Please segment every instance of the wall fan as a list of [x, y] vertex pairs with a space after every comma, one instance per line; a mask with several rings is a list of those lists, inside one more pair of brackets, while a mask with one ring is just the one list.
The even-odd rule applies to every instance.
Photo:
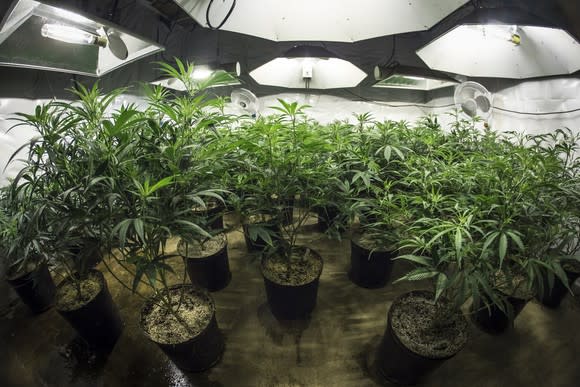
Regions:
[[489, 119], [493, 110], [492, 103], [492, 94], [481, 84], [469, 81], [460, 84], [455, 88], [454, 99], [455, 104], [460, 106], [462, 112], [471, 118], [478, 117], [482, 118], [486, 123]]
[[230, 97], [233, 104], [240, 110], [245, 114], [248, 114], [255, 118], [260, 110], [260, 102], [256, 95], [250, 91], [243, 88], [233, 90]]

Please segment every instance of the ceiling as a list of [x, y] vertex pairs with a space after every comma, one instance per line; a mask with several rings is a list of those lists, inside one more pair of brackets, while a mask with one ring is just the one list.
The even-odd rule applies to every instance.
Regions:
[[[154, 61], [170, 61], [175, 57], [201, 64], [241, 61], [243, 71], [241, 82], [259, 95], [281, 92], [279, 88], [259, 85], [249, 76], [248, 72], [279, 56], [302, 41], [280, 42], [223, 30], [212, 30], [201, 26], [173, 0], [63, 0], [57, 1], [49, 0], [44, 2], [93, 15], [118, 25], [126, 30], [163, 45], [166, 51], [133, 63], [100, 78], [100, 86], [106, 89], [132, 84], [138, 81], [148, 82], [157, 79], [160, 74]], [[385, 91], [370, 87], [374, 82], [373, 71], [374, 65], [390, 65], [397, 63], [406, 66], [427, 68], [415, 51], [474, 15], [475, 10], [488, 10], [500, 17], [517, 13], [519, 22], [533, 20], [535, 24], [557, 26], [565, 29], [580, 41], [580, 0], [481, 0], [467, 2], [428, 30], [376, 37], [349, 43], [309, 39], [308, 44], [322, 46], [358, 67], [369, 75], [355, 88], [333, 91], [347, 97], [363, 96], [370, 99], [394, 99], [400, 96], [395, 89], [385, 96]], [[11, 96], [35, 98], [61, 96], [64, 89], [70, 87], [72, 78], [91, 84], [95, 79], [66, 74], [26, 69], [20, 69], [0, 67], [0, 97]], [[0, 5], [0, 18], [6, 13], [10, 2], [2, 1]]]

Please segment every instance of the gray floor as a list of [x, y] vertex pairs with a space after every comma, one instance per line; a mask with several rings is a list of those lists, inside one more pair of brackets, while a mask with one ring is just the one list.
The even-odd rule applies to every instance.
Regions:
[[[120, 286], [107, 274], [109, 286], [126, 324], [123, 334], [108, 359], [96, 359], [82, 350], [68, 324], [53, 310], [34, 317], [14, 296], [3, 281], [0, 288], [0, 386], [213, 386], [305, 386], [362, 387], [383, 385], [368, 365], [385, 327], [387, 311], [394, 297], [408, 290], [421, 287], [413, 284], [398, 284], [375, 290], [359, 288], [348, 280], [349, 241], [330, 241], [307, 225], [302, 242], [322, 253], [325, 263], [320, 285], [317, 307], [310, 320], [281, 323], [272, 316], [267, 306], [262, 279], [255, 260], [247, 252], [239, 229], [228, 234], [230, 262], [233, 276], [228, 288], [213, 294], [216, 302], [218, 322], [226, 338], [226, 350], [220, 363], [209, 371], [199, 374], [184, 374], [169, 362], [160, 350], [143, 336], [137, 322], [141, 300]], [[497, 337], [485, 334], [473, 327], [470, 341], [464, 350], [433, 373], [424, 384], [430, 386], [563, 386], [577, 386], [580, 379], [580, 337], [577, 333], [580, 320], [580, 302], [568, 296], [558, 310], [549, 310], [534, 302], [528, 304], [516, 321], [515, 329]], [[393, 277], [405, 269], [396, 265]]]

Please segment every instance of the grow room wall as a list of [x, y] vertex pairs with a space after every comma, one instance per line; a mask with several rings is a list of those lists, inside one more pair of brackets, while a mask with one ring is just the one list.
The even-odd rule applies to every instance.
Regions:
[[[580, 77], [560, 78], [513, 83], [503, 80], [485, 80], [481, 81], [494, 95], [494, 102], [495, 109], [490, 123], [494, 129], [501, 131], [515, 130], [530, 133], [543, 133], [567, 126], [574, 131], [580, 131]], [[412, 122], [425, 115], [436, 114], [444, 127], [452, 120], [446, 113], [452, 111], [453, 97], [453, 87], [430, 93], [428, 102], [406, 100], [385, 102], [355, 101], [337, 96], [321, 94], [284, 93], [261, 97], [262, 114], [271, 114], [275, 112], [268, 107], [276, 105], [278, 98], [311, 105], [308, 111], [310, 117], [322, 123], [326, 123], [336, 120], [354, 120], [354, 114], [369, 112], [378, 120], [404, 120]], [[31, 128], [19, 127], [11, 131], [7, 132], [14, 123], [8, 119], [16, 112], [32, 113], [36, 105], [48, 100], [39, 100], [11, 98], [1, 98], [0, 106], [0, 185], [6, 184], [8, 178], [18, 170], [17, 165], [11, 165], [6, 168], [6, 164], [12, 153], [33, 136], [34, 132]], [[127, 102], [142, 104], [144, 100], [132, 95], [124, 95], [113, 103], [113, 109]], [[506, 112], [498, 109], [510, 110], [521, 113]], [[228, 112], [237, 113], [232, 106]], [[552, 113], [546, 115], [539, 113]]]

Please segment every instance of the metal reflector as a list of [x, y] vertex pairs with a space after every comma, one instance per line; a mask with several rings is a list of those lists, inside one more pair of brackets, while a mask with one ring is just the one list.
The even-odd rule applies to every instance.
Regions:
[[0, 65], [6, 66], [31, 68], [93, 76], [100, 76], [134, 61], [163, 50], [162, 46], [128, 32], [108, 22], [92, 17], [88, 17], [63, 9], [32, 0], [19, 0], [14, 2], [0, 25]]
[[465, 24], [456, 27], [417, 51], [420, 58], [432, 69], [474, 77], [490, 77], [520, 79], [571, 74], [580, 70], [580, 43], [564, 30], [556, 28], [523, 25], [487, 24]]
[[208, 0], [173, 0], [201, 25], [254, 36], [276, 41], [329, 41], [352, 42], [381, 36], [429, 29], [468, 1], [464, 0], [360, 0], [356, 1], [348, 0], [256, 0], [246, 1], [222, 0], [218, 1]]

